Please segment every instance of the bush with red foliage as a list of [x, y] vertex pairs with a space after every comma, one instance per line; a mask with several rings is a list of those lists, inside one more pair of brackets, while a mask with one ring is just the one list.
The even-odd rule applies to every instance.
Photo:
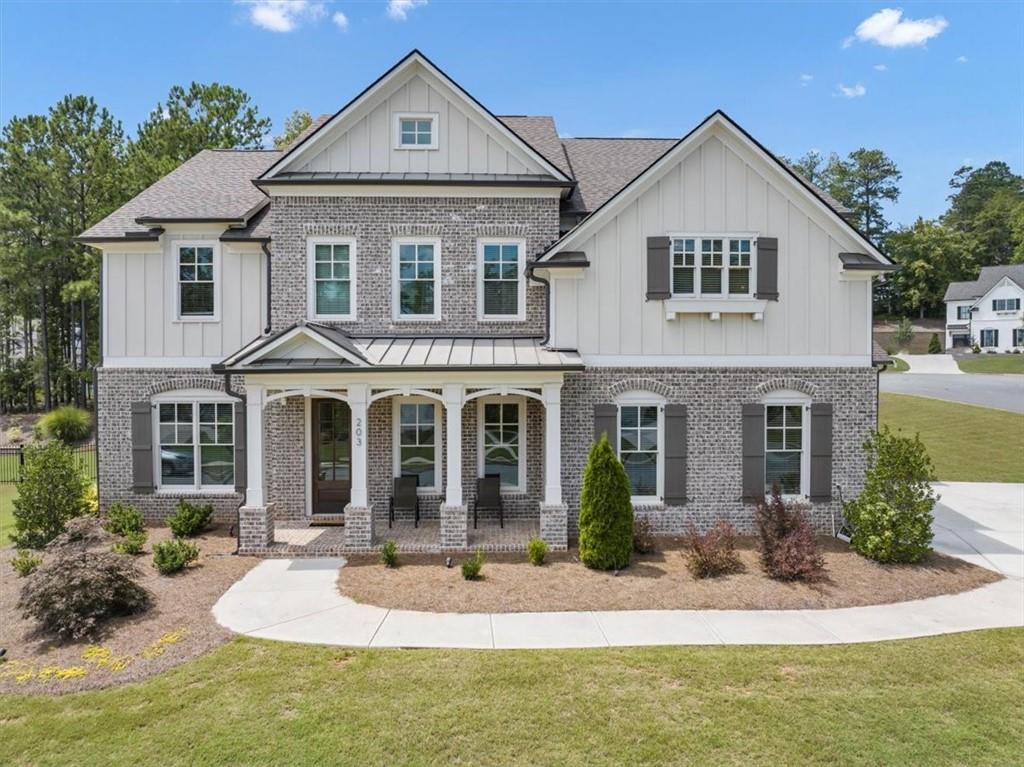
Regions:
[[684, 546], [686, 550], [686, 566], [696, 578], [714, 577], [735, 572], [741, 568], [740, 558], [736, 550], [736, 531], [732, 525], [724, 521], [719, 521], [716, 525], [703, 534], [691, 525], [684, 538]]
[[806, 515], [806, 507], [794, 501], [784, 501], [779, 486], [774, 485], [770, 501], [759, 502], [755, 518], [759, 538], [762, 567], [771, 578], [789, 581], [795, 580], [812, 581], [821, 579], [824, 575], [824, 559], [815, 539], [815, 535]]

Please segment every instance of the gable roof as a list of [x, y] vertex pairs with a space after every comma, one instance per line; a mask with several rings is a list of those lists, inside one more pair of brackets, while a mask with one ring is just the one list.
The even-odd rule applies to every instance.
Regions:
[[974, 281], [956, 282], [949, 283], [943, 301], [964, 300], [975, 300], [982, 297], [1004, 278], [1008, 278], [1024, 290], [1024, 264], [1013, 264], [1009, 265], [991, 266], [982, 267], [978, 279]]
[[571, 212], [588, 212], [596, 210], [641, 173], [676, 143], [679, 139], [580, 138], [561, 139], [577, 183], [577, 189], [570, 201]]
[[501, 116], [497, 118], [511, 130], [536, 149], [550, 162], [561, 170], [569, 177], [573, 176], [572, 170], [568, 162], [562, 141], [558, 135], [554, 119], [550, 116], [535, 116], [518, 115], [514, 116]]

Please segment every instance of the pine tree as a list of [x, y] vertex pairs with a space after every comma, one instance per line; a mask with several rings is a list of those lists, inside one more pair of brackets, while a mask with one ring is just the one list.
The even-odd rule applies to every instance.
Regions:
[[579, 541], [580, 559], [587, 567], [604, 570], [621, 569], [629, 565], [633, 547], [633, 512], [629, 479], [605, 434], [591, 448], [584, 472], [579, 521]]

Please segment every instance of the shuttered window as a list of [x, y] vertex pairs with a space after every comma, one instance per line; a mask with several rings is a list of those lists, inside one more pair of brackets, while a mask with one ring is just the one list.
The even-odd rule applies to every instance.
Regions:
[[993, 347], [998, 347], [999, 343], [998, 339], [999, 335], [998, 329], [982, 329], [980, 336], [980, 346], [988, 348]]
[[671, 295], [678, 297], [750, 297], [753, 289], [752, 275], [754, 267], [753, 239], [749, 237], [681, 237], [672, 239], [671, 254]]
[[478, 297], [480, 304], [480, 319], [520, 320], [524, 318], [525, 283], [523, 273], [524, 268], [523, 257], [525, 250], [525, 241], [511, 241], [481, 240], [478, 244], [479, 258], [479, 284]]
[[234, 423], [235, 407], [234, 402], [162, 401], [157, 404], [157, 437], [160, 454], [159, 483], [161, 487], [178, 488], [235, 488], [235, 434]]
[[181, 318], [202, 317], [215, 317], [215, 275], [214, 250], [213, 246], [193, 245], [182, 245], [178, 247], [177, 274], [179, 293], [179, 314]]
[[634, 498], [647, 498], [659, 496], [658, 487], [658, 469], [661, 440], [659, 412], [659, 406], [623, 404], [619, 409], [619, 456], [630, 482], [631, 494]]
[[777, 483], [784, 495], [796, 495], [802, 493], [804, 477], [803, 459], [805, 443], [804, 406], [797, 404], [767, 405], [765, 412], [765, 493], [770, 494]]

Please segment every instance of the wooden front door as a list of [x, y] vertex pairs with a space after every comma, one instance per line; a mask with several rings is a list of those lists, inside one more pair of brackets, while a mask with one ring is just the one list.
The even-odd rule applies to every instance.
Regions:
[[332, 399], [313, 399], [311, 418], [313, 457], [312, 514], [341, 514], [350, 500], [351, 488], [351, 412], [347, 403]]

